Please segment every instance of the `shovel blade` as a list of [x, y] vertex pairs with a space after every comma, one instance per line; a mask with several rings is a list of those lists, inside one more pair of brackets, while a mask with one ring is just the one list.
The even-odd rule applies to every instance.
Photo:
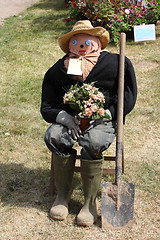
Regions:
[[120, 205], [119, 210], [117, 210], [117, 204], [116, 206], [117, 200], [117, 187], [118, 186], [113, 183], [102, 182], [102, 227], [104, 230], [109, 229], [114, 229], [129, 228], [131, 227], [133, 222], [134, 204], [134, 200], [135, 188], [133, 183], [127, 183], [121, 182], [118, 194], [119, 195]]

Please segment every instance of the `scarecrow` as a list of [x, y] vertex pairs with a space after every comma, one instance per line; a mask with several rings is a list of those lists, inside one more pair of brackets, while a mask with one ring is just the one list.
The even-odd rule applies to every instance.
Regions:
[[[109, 42], [109, 33], [102, 27], [93, 27], [90, 21], [86, 20], [82, 20], [75, 23], [71, 31], [58, 39], [59, 45], [65, 55], [62, 59], [60, 59], [46, 72], [42, 87], [42, 92], [41, 113], [45, 121], [52, 124], [46, 131], [44, 139], [47, 146], [53, 153], [54, 159], [55, 183], [57, 191], [57, 196], [50, 210], [50, 217], [57, 220], [65, 220], [68, 214], [68, 203], [71, 194], [72, 180], [74, 171], [76, 156], [76, 151], [73, 147], [76, 141], [81, 147], [81, 173], [84, 195], [84, 204], [77, 217], [77, 225], [90, 226], [97, 220], [97, 214], [96, 197], [101, 180], [103, 167], [103, 153], [110, 145], [113, 141], [116, 133], [117, 105], [118, 77], [119, 55], [104, 50]], [[78, 119], [75, 116], [75, 111], [70, 106], [63, 103], [63, 98], [67, 89], [74, 85], [81, 86], [85, 83], [90, 84], [94, 82], [96, 88], [100, 90], [105, 97], [105, 102], [104, 107], [105, 111], [110, 117], [109, 119], [105, 118], [101, 118], [90, 122], [90, 126], [84, 131], [80, 130]], [[124, 121], [126, 116], [133, 108], [136, 102], [137, 88], [134, 69], [130, 60], [126, 56], [125, 61], [125, 75], [124, 98]]]

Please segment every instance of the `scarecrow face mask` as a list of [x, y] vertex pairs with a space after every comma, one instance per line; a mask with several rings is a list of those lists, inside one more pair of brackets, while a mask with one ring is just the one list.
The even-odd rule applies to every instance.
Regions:
[[99, 38], [97, 37], [86, 34], [79, 34], [72, 36], [72, 37], [69, 42], [69, 50], [70, 52], [80, 56], [84, 56], [101, 50], [101, 44]]

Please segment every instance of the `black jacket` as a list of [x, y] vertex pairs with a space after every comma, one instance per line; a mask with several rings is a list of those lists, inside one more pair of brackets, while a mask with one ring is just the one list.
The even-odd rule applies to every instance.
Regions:
[[[74, 115], [74, 111], [67, 105], [63, 105], [63, 96], [69, 89], [71, 85], [76, 85], [77, 81], [80, 86], [84, 83], [79, 79], [75, 79], [72, 75], [68, 75], [66, 69], [64, 65], [64, 60], [66, 56], [59, 60], [46, 72], [43, 83], [42, 88], [41, 114], [46, 122], [52, 123], [56, 122], [56, 118], [58, 113], [62, 110], [66, 110], [70, 114]], [[87, 83], [95, 82], [95, 87], [99, 88], [100, 92], [101, 90], [105, 96], [106, 101], [104, 108], [109, 109], [112, 115], [112, 119], [116, 121], [117, 113], [117, 101], [118, 81], [119, 59], [119, 55], [103, 51], [100, 55], [96, 64], [84, 82]], [[137, 95], [137, 87], [135, 74], [133, 66], [130, 60], [125, 56], [125, 75], [124, 98], [124, 116], [130, 112], [133, 108], [135, 104]]]

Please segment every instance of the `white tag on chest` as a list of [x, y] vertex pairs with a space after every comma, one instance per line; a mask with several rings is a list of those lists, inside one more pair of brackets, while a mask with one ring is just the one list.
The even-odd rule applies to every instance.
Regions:
[[70, 57], [69, 62], [67, 73], [67, 74], [78, 75], [82, 75], [82, 60], [78, 59], [75, 59], [71, 58]]

